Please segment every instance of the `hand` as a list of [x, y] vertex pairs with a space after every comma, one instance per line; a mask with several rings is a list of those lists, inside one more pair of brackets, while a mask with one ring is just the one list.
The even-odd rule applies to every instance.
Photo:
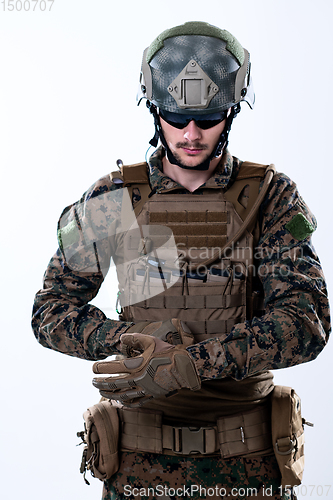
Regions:
[[[130, 327], [125, 333], [139, 333], [152, 336], [160, 339], [173, 345], [179, 345], [181, 344], [186, 347], [194, 344], [195, 342], [194, 337], [185, 323], [178, 319], [175, 318], [164, 321], [154, 322], [143, 322], [137, 323]], [[127, 349], [125, 353], [128, 357], [133, 355]], [[127, 347], [125, 344], [125, 350]]]
[[202, 385], [192, 358], [183, 345], [174, 346], [154, 337], [138, 333], [129, 334], [125, 333], [121, 337], [121, 343], [131, 352], [140, 352], [139, 355], [119, 361], [110, 361], [98, 362], [93, 365], [93, 371], [97, 374], [117, 374], [117, 377], [93, 378], [93, 385], [99, 390], [101, 395], [109, 399], [115, 399], [130, 407], [141, 406], [150, 399], [155, 397], [168, 396], [183, 388], [194, 390], [199, 390]]

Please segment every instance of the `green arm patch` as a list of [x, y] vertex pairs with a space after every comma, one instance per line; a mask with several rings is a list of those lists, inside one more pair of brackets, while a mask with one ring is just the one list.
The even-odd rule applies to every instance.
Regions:
[[77, 226], [75, 221], [73, 220], [61, 229], [58, 229], [58, 241], [61, 249], [64, 249], [74, 244], [78, 241], [79, 241], [79, 230]]
[[298, 213], [298, 214], [294, 216], [292, 220], [287, 223], [285, 227], [291, 234], [294, 238], [298, 240], [302, 240], [311, 235], [315, 230], [313, 226], [306, 218], [302, 213]]

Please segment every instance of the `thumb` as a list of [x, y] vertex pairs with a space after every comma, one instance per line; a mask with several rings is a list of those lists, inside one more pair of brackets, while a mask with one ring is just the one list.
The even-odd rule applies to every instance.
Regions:
[[173, 346], [167, 342], [165, 342], [158, 338], [152, 336], [139, 333], [128, 334], [124, 333], [121, 337], [121, 343], [131, 348], [132, 349], [136, 349], [142, 352], [146, 352], [148, 350], [152, 352], [157, 353], [173, 349]]
[[148, 335], [143, 334], [139, 333], [125, 333], [121, 335], [120, 340], [121, 344], [122, 344], [132, 349], [134, 349], [142, 352], [148, 348], [154, 345], [154, 338]]
[[158, 338], [154, 338], [155, 346], [154, 353], [158, 353], [168, 351], [175, 348], [174, 347], [171, 343], [165, 342]]

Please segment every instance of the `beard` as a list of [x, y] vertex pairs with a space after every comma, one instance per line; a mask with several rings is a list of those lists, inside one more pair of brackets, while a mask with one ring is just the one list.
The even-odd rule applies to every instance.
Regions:
[[[191, 143], [183, 142], [179, 142], [175, 144], [175, 149], [172, 153], [177, 162], [184, 166], [188, 168], [195, 167], [195, 165], [191, 165], [191, 162], [186, 162], [177, 152], [178, 149], [186, 148], [189, 149], [196, 149], [204, 151], [206, 151], [209, 149], [207, 144], [205, 144], [198, 142]], [[199, 165], [209, 158], [211, 152], [207, 152], [204, 156], [204, 157], [197, 161]]]

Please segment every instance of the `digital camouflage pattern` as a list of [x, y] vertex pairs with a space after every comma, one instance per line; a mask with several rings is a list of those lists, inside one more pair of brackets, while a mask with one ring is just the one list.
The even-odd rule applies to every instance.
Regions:
[[[315, 230], [316, 221], [297, 191], [296, 185], [285, 174], [277, 174], [261, 207], [260, 216], [262, 232], [255, 254], [265, 295], [266, 315], [235, 325], [225, 340], [214, 339], [206, 340], [188, 348], [203, 379], [230, 377], [239, 380], [266, 369], [277, 369], [309, 361], [315, 358], [326, 344], [330, 330], [330, 315], [325, 281], [319, 260], [311, 243], [310, 234], [300, 241], [285, 226], [301, 213]], [[60, 248], [51, 260], [45, 273], [43, 287], [36, 295], [34, 303], [32, 325], [36, 338], [42, 345], [70, 355], [92, 360], [99, 360], [118, 352], [118, 339], [133, 323], [112, 320], [107, 318], [103, 312], [89, 303], [96, 295], [102, 283], [106, 267], [114, 249], [109, 247], [106, 228], [105, 239], [100, 242], [99, 255], [103, 256], [102, 268], [95, 258], [96, 249], [92, 244], [90, 249], [83, 245], [80, 251], [80, 240], [74, 242], [77, 260], [70, 265], [65, 261], [60, 237]], [[117, 223], [120, 216], [122, 185], [114, 184], [109, 175], [96, 182], [77, 203], [65, 209], [62, 219], [68, 225], [78, 220], [77, 210], [82, 212], [82, 217], [88, 218], [92, 200], [96, 200], [95, 227], [91, 228], [92, 233]], [[207, 181], [206, 186], [214, 184], [224, 188], [237, 173], [241, 162], [226, 151], [213, 176]], [[173, 187], [176, 183], [163, 174], [161, 166], [162, 150], [158, 149], [150, 159], [150, 179], [152, 190], [161, 191]], [[108, 194], [118, 190], [120, 196], [112, 197], [112, 210], [107, 206]]]
[[123, 452], [119, 471], [108, 481], [104, 482], [103, 500], [117, 500], [141, 498], [147, 499], [160, 498], [164, 500], [168, 498], [174, 499], [189, 498], [197, 499], [202, 498], [209, 498], [213, 500], [219, 500], [223, 498], [234, 498], [238, 500], [245, 500], [269, 498], [273, 500], [290, 500], [295, 498], [289, 490], [282, 492], [280, 487], [280, 474], [274, 456], [268, 456], [248, 458], [234, 458], [223, 460], [218, 457], [208, 458], [177, 457], [169, 455], [157, 455], [146, 453]]
[[[265, 315], [235, 325], [226, 337], [209, 339], [186, 348], [192, 356], [201, 379], [210, 383], [215, 379], [225, 379], [226, 383], [246, 382], [250, 376], [260, 376], [262, 371], [287, 367], [313, 360], [325, 346], [330, 332], [330, 316], [326, 284], [319, 260], [311, 243], [311, 233], [316, 229], [316, 221], [297, 191], [296, 185], [285, 174], [276, 174], [261, 207], [259, 215], [261, 235], [254, 254], [265, 297]], [[78, 202], [64, 210], [59, 225], [59, 248], [47, 267], [42, 288], [36, 295], [33, 310], [32, 326], [37, 340], [44, 346], [66, 354], [90, 360], [100, 360], [119, 352], [119, 338], [133, 323], [111, 320], [99, 309], [89, 303], [96, 295], [103, 281], [111, 256], [116, 250], [108, 237], [110, 227], [115, 228], [119, 222], [124, 190], [107, 175], [95, 183]], [[156, 483], [173, 487], [193, 484], [216, 487], [216, 483], [226, 488], [251, 486], [257, 488], [261, 486], [278, 488], [280, 477], [274, 457], [236, 458], [222, 461], [219, 457], [200, 458], [132, 453], [123, 453], [123, 462], [118, 474], [105, 484], [104, 500], [133, 497], [124, 495], [124, 486], [147, 487]], [[204, 186], [216, 186], [224, 188], [237, 175], [241, 162], [226, 150], [213, 175]], [[149, 175], [152, 189], [157, 193], [179, 185], [162, 173], [162, 150], [158, 149], [149, 160]], [[73, 257], [66, 261], [65, 247], [73, 248]], [[80, 225], [85, 219], [90, 230], [85, 234]], [[134, 192], [133, 202], [138, 201], [138, 193]], [[287, 492], [282, 498], [286, 500], [292, 498]], [[281, 499], [277, 494], [269, 498]], [[200, 187], [194, 194], [201, 194]]]
[[[259, 273], [264, 290], [266, 315], [235, 326], [228, 337], [222, 342], [217, 339], [200, 343], [188, 349], [194, 357], [202, 378], [216, 378], [228, 376], [240, 380], [261, 370], [283, 368], [312, 360], [317, 356], [327, 342], [330, 329], [330, 317], [326, 285], [320, 263], [309, 237], [316, 227], [316, 221], [300, 196], [294, 183], [286, 175], [276, 174], [273, 184], [261, 207], [262, 234], [254, 254], [257, 258]], [[301, 215], [307, 220], [309, 229], [306, 237], [301, 241], [288, 230], [288, 223]]]

